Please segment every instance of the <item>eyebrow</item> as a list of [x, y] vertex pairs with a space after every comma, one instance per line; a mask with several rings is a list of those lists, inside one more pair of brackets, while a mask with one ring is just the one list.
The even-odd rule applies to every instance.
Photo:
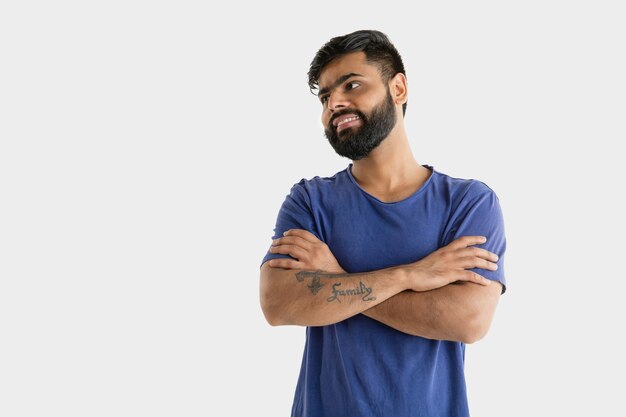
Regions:
[[329, 87], [327, 87], [320, 89], [317, 95], [319, 97], [329, 92], [330, 90], [335, 88], [350, 78], [357, 76], [358, 77], [363, 77], [363, 75], [356, 73], [349, 73], [341, 76]]

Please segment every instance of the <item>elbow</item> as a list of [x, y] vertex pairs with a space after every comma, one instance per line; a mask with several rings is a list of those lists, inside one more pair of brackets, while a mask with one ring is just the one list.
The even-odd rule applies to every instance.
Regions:
[[269, 297], [261, 292], [260, 302], [262, 311], [267, 322], [272, 326], [278, 326], [287, 324], [283, 317], [281, 316], [280, 311], [280, 307]]
[[482, 316], [479, 314], [473, 317], [465, 322], [463, 328], [460, 333], [459, 337], [459, 341], [466, 344], [472, 344], [481, 340], [485, 337], [488, 332], [491, 323], [491, 319], [487, 317]]
[[260, 307], [267, 322], [272, 326], [277, 326], [286, 324], [280, 313], [285, 309], [279, 304], [279, 299], [276, 295], [277, 289], [271, 284], [277, 280], [270, 276], [272, 271], [264, 264], [261, 269], [260, 280], [259, 293]]
[[472, 330], [470, 331], [466, 331], [461, 335], [460, 340], [462, 343], [467, 344], [472, 344], [479, 341], [484, 338], [485, 334], [486, 336], [487, 331], [482, 331]]
[[288, 286], [285, 280], [289, 280], [293, 277], [292, 273], [285, 270], [270, 268], [266, 263], [261, 267], [259, 294], [260, 298], [260, 305], [266, 321], [272, 326], [295, 325], [302, 324], [299, 320], [300, 314], [299, 310], [290, 297], [286, 296]]
[[281, 321], [278, 317], [274, 316], [270, 316], [267, 314], [265, 314], [265, 318], [267, 322], [270, 326], [277, 327], [275, 326], [285, 325], [285, 323]]
[[268, 324], [272, 326], [276, 326], [287, 325], [288, 323], [276, 310], [278, 309], [267, 306], [262, 302], [261, 305], [264, 316]]
[[286, 313], [286, 306], [280, 303], [278, 299], [268, 287], [261, 286], [260, 297], [260, 306], [266, 320], [271, 326], [278, 326], [291, 324]]
[[472, 344], [481, 340], [486, 336], [491, 326], [499, 296], [499, 293], [492, 292], [490, 297], [485, 297], [477, 298], [475, 302], [469, 303], [462, 316], [465, 319], [459, 321], [463, 323], [463, 328], [460, 332], [460, 341], [467, 344]]

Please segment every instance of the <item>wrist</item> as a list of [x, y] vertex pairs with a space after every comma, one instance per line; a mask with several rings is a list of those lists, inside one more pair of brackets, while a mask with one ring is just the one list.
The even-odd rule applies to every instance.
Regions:
[[404, 265], [404, 269], [406, 277], [405, 281], [408, 290], [417, 291], [417, 290], [423, 282], [424, 274], [424, 269], [420, 266], [421, 260], [416, 262], [408, 265]]
[[406, 265], [401, 265], [393, 268], [392, 272], [394, 275], [394, 280], [398, 282], [401, 286], [402, 291], [406, 290], [410, 290], [413, 288], [413, 284], [414, 278], [412, 278], [414, 271]]

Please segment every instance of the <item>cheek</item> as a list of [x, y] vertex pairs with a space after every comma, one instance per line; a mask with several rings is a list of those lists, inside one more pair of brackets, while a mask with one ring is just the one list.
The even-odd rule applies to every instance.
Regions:
[[324, 128], [326, 128], [328, 125], [330, 118], [330, 116], [327, 111], [323, 111], [322, 115], [321, 116], [321, 121]]

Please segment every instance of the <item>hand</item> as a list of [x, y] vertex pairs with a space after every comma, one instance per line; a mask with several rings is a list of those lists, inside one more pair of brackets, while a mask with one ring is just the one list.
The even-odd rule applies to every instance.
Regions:
[[270, 252], [289, 255], [296, 259], [273, 259], [268, 262], [270, 267], [274, 267], [287, 269], [320, 270], [332, 273], [346, 273], [340, 265], [326, 244], [318, 239], [315, 235], [305, 230], [299, 229], [292, 229], [285, 232], [283, 237], [275, 239], [270, 248]]
[[482, 285], [489, 285], [491, 281], [467, 269], [479, 268], [493, 271], [497, 269], [497, 255], [484, 249], [471, 246], [486, 243], [486, 238], [481, 236], [465, 236], [457, 239], [409, 266], [411, 290], [420, 292], [435, 289], [457, 281], [464, 281], [476, 283]]

